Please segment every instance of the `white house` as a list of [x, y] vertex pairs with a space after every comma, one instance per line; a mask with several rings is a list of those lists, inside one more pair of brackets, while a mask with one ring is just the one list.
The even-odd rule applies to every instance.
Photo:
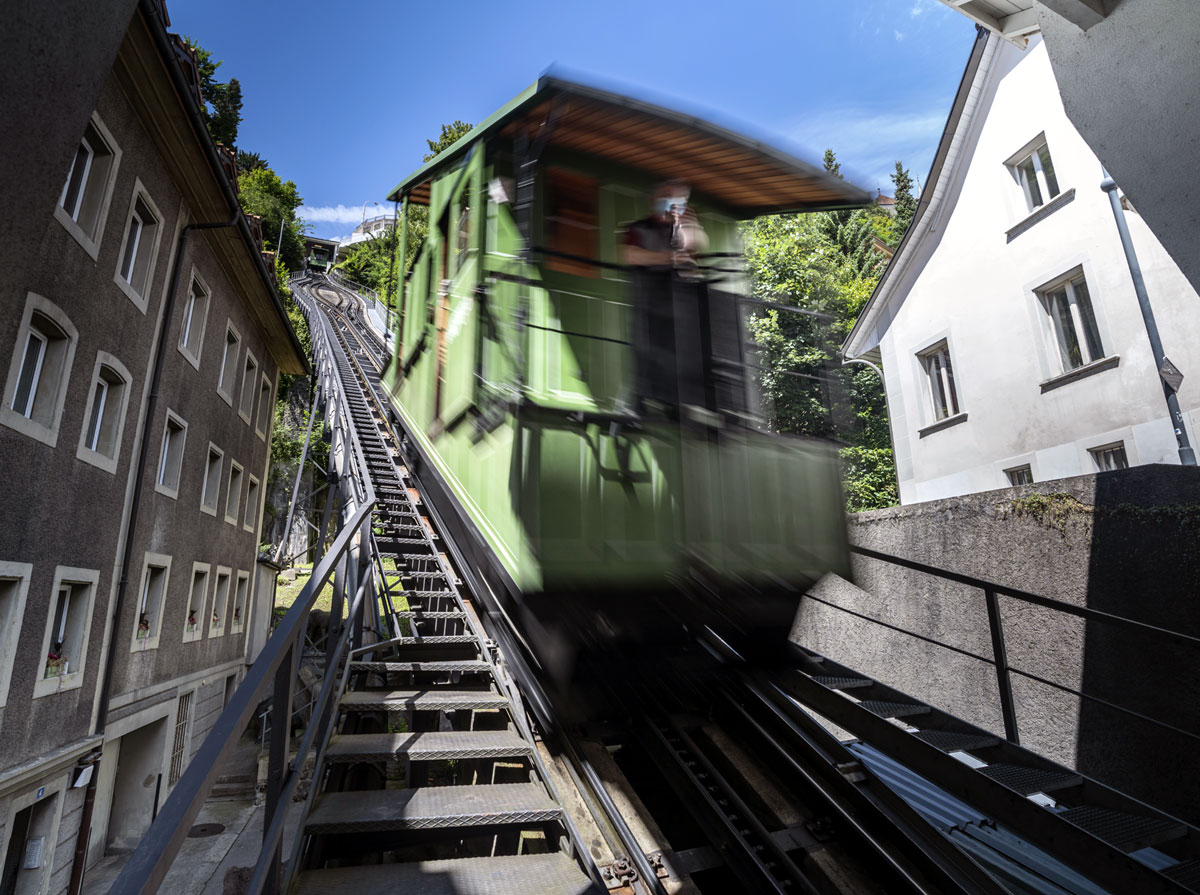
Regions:
[[[1102, 190], [1103, 167], [1066, 116], [1045, 48], [1036, 34], [1025, 49], [981, 29], [912, 225], [843, 347], [845, 357], [871, 359], [883, 368], [902, 504], [1140, 464], [1179, 462], [1176, 439], [1107, 193]], [[1126, 214], [1167, 356], [1187, 377], [1177, 394], [1193, 446], [1200, 416], [1200, 298], [1136, 212]], [[1175, 181], [1191, 178], [1192, 171], [1162, 171], [1161, 177]]]

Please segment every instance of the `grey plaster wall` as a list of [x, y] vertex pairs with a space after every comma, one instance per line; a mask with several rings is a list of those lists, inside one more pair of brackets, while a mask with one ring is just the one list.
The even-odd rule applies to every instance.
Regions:
[[[1200, 471], [1154, 464], [1116, 473], [1076, 477], [861, 514], [850, 517], [850, 536], [854, 544], [1200, 637]], [[855, 584], [831, 577], [819, 583], [801, 606], [793, 636], [797, 642], [1003, 736], [995, 669], [989, 664], [846, 614], [819, 599], [989, 659], [993, 650], [982, 591], [876, 560], [855, 557]], [[1015, 668], [1200, 734], [1200, 650], [1170, 648], [1154, 638], [1132, 634], [1000, 597], [1009, 663]], [[1013, 682], [1021, 744], [1192, 820], [1200, 820], [1200, 785], [1196, 741], [1030, 679], [1014, 675]]]
[[1085, 31], [1039, 5], [1038, 22], [1044, 35], [1067, 114], [1196, 289], [1200, 290], [1200, 245], [1194, 237], [1200, 227], [1200, 190], [1192, 173], [1200, 166], [1200, 61], [1200, 4], [1175, 0], [1121, 0], [1104, 20]]

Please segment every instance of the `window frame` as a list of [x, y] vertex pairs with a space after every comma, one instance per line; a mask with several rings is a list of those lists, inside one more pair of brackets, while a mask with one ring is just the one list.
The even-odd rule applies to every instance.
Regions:
[[[196, 370], [200, 370], [204, 339], [206, 332], [207, 317], [211, 306], [212, 291], [207, 282], [198, 272], [193, 263], [190, 273], [187, 299], [184, 303], [184, 309], [181, 314], [177, 347], [180, 352]], [[188, 347], [188, 343], [185, 339], [185, 328], [184, 324], [188, 306], [193, 297], [193, 289], [198, 283], [204, 295], [204, 304], [203, 313], [199, 322], [200, 326], [195, 353]], [[194, 311], [187, 333], [196, 325]]]
[[[1003, 163], [1020, 189], [1025, 202], [1024, 215], [1033, 215], [1049, 206], [1064, 193], [1052, 155], [1049, 150], [1046, 134], [1043, 130]], [[1029, 162], [1033, 172], [1034, 179], [1031, 186], [1023, 169], [1025, 162]], [[1050, 173], [1046, 173], [1041, 154], [1043, 150], [1050, 159]], [[1037, 188], [1041, 201], [1035, 204], [1031, 187]], [[1055, 189], [1054, 194], [1050, 194], [1050, 183], [1052, 177]]]
[[[243, 530], [252, 533], [257, 533], [259, 517], [258, 504], [262, 501], [261, 484], [257, 476], [250, 473], [248, 477], [247, 491], [245, 505], [242, 511], [243, 519]], [[251, 512], [253, 512], [253, 518], [251, 518]], [[253, 493], [254, 499], [250, 498]]]
[[223, 356], [218, 372], [218, 380], [216, 391], [230, 407], [234, 407], [234, 387], [226, 392], [225, 373], [226, 367], [229, 362], [229, 335], [233, 334], [235, 347], [232, 362], [232, 375], [233, 385], [236, 386], [238, 375], [238, 362], [241, 357], [242, 339], [240, 332], [231, 320], [227, 320], [227, 327], [223, 345]]
[[[169, 408], [165, 412], [158, 454], [159, 462], [155, 474], [155, 491], [172, 499], [178, 499], [179, 492], [182, 486], [186, 455], [186, 444], [188, 424], [177, 412]], [[168, 442], [167, 438], [171, 421], [181, 426], [181, 434], [182, 442], [179, 449], [179, 457], [176, 471], [177, 479], [173, 488], [163, 481], [167, 456]]]
[[256, 435], [265, 442], [271, 426], [271, 422], [273, 415], [273, 406], [274, 386], [267, 374], [262, 372], [258, 401], [258, 411], [255, 417], [255, 427]]
[[[1025, 485], [1034, 483], [1032, 468], [1032, 464], [1026, 463], [1004, 469], [1003, 471], [1008, 480], [1008, 487], [1019, 487]], [[1026, 474], [1028, 477], [1028, 481], [1013, 481], [1014, 474]]]
[[[82, 687], [88, 653], [93, 615], [96, 603], [100, 574], [98, 570], [59, 565], [55, 568], [48, 611], [44, 626], [42, 648], [39, 654], [33, 693], [34, 699]], [[67, 674], [48, 678], [44, 677], [44, 663], [51, 645], [58, 594], [64, 584], [88, 586], [88, 595], [82, 628], [82, 635], [79, 648], [80, 656], [75, 669]]]
[[[229, 464], [229, 470], [226, 476], [226, 504], [224, 518], [225, 522], [232, 525], [236, 528], [239, 523], [241, 504], [242, 481], [245, 474], [245, 468], [235, 460], [230, 457]], [[233, 475], [235, 468], [238, 474], [238, 484], [236, 489], [237, 497], [237, 503], [231, 515], [229, 511], [229, 501], [235, 490], [232, 483]]]
[[[113, 277], [113, 281], [138, 309], [143, 315], [147, 311], [164, 225], [164, 216], [150, 196], [140, 178], [136, 177], [125, 220], [120, 247], [117, 256], [117, 264]], [[155, 219], [152, 224], [154, 230], [149, 248], [149, 254], [146, 263], [145, 282], [141, 291], [129, 280], [124, 279], [122, 272], [128, 241], [130, 222], [137, 213], [136, 209], [140, 200]], [[145, 238], [145, 228], [149, 225], [144, 221], [140, 221], [141, 228], [139, 243]], [[135, 248], [132, 275], [137, 268], [138, 260]]]
[[[144, 555], [140, 582], [136, 597], [133, 629], [131, 633], [131, 647], [130, 652], [134, 653], [157, 649], [171, 589], [171, 572], [173, 556], [155, 553], [147, 551]], [[141, 616], [144, 610], [143, 603], [150, 577], [151, 567], [164, 569], [162, 594], [157, 609], [156, 617], [146, 638], [140, 640], [137, 636]]]
[[[241, 384], [238, 393], [238, 403], [237, 407], [238, 415], [247, 425], [253, 426], [256, 395], [259, 386], [258, 379], [260, 369], [257, 358], [247, 345], [243, 358]], [[246, 399], [249, 386], [250, 408], [246, 409]]]
[[[212, 567], [210, 563], [195, 561], [192, 565], [191, 575], [188, 582], [188, 600], [185, 606], [183, 626], [182, 642], [187, 643], [202, 640], [204, 635], [204, 629], [205, 611], [208, 605], [208, 593], [212, 576]], [[187, 631], [188, 623], [188, 618], [193, 608], [193, 601], [195, 581], [198, 572], [203, 572], [206, 577], [198, 609], [199, 615], [196, 625], [196, 630], [191, 632]]]
[[[208, 627], [207, 638], [223, 637], [225, 633], [228, 607], [230, 597], [233, 592], [234, 584], [233, 568], [219, 565], [216, 568], [216, 575], [214, 579], [214, 587], [212, 609], [208, 617]], [[226, 582], [226, 589], [224, 597], [221, 603], [221, 612], [217, 616], [217, 605], [219, 597], [220, 583], [223, 576]], [[219, 623], [214, 624], [213, 619], [214, 614], [218, 618]]]
[[[1042, 319], [1042, 328], [1051, 377], [1071, 375], [1091, 365], [1099, 363], [1112, 356], [1106, 351], [1107, 334], [1098, 313], [1095, 294], [1083, 265], [1077, 265], [1070, 270], [1050, 280], [1033, 290]], [[1061, 292], [1065, 295], [1075, 343], [1080, 353], [1080, 363], [1069, 367], [1064, 356], [1064, 341], [1066, 334], [1060, 332], [1061, 321], [1055, 311], [1053, 297]], [[1099, 351], [1099, 355], [1093, 356], [1091, 341], [1079, 302], [1076, 286], [1081, 281], [1086, 292], [1086, 301]]]
[[24, 626], [26, 605], [33, 567], [31, 563], [0, 561], [0, 579], [15, 581], [15, 597], [7, 615], [0, 615], [0, 679], [0, 709], [6, 705], [12, 674], [20, 644], [20, 634]]
[[[62, 205], [74, 163], [73, 159], [63, 189], [55, 206], [54, 216], [83, 248], [93, 260], [98, 260], [99, 251], [107, 221], [122, 153], [121, 148], [99, 115], [98, 111], [93, 111], [79, 141], [86, 142], [88, 126], [94, 128], [101, 140], [105, 143], [111, 158], [103, 183], [98, 189], [102, 190], [98, 201], [97, 218], [93, 233], [89, 233]], [[96, 157], [95, 149], [89, 146], [92, 156], [89, 165], [88, 183], [94, 171]], [[79, 195], [81, 204], [88, 186], [86, 181]]]
[[[79, 340], [78, 330], [60, 308], [44, 296], [28, 292], [10, 363], [0, 410], [0, 423], [7, 426], [51, 447], [56, 447], [75, 355]], [[14, 410], [13, 405], [27, 346], [28, 336], [35, 329], [32, 317], [36, 313], [47, 318], [63, 332], [66, 345], [61, 369], [49, 414], [50, 424]], [[38, 383], [45, 374], [45, 363], [50, 345], [50, 336], [43, 336], [48, 342], [43, 348]], [[37, 387], [32, 392], [36, 403]]]
[[[1124, 439], [1116, 441], [1089, 447], [1086, 451], [1090, 456], [1093, 465], [1092, 474], [1098, 474], [1118, 471], [1130, 468], [1134, 465], [1130, 459], [1130, 453], [1127, 448]], [[1111, 468], [1104, 466], [1101, 461], [1101, 456], [1109, 453], [1119, 450], [1124, 461], [1124, 465]]]
[[[954, 358], [950, 350], [948, 336], [942, 336], [915, 353], [925, 399], [924, 404], [926, 416], [930, 417], [929, 424], [934, 425], [946, 422], [964, 413], [960, 400], [961, 383], [957, 381]], [[934, 391], [934, 374], [930, 364], [934, 356], [944, 356], [946, 361], [938, 380], [947, 400], [945, 413], [940, 413], [941, 407]]]
[[[250, 583], [250, 572], [243, 570], [237, 570], [231, 594], [233, 607], [230, 613], [229, 631], [231, 635], [243, 633], [246, 628], [246, 617], [252, 598]], [[238, 593], [244, 582], [245, 596], [242, 606], [238, 607]]]
[[[210, 441], [206, 450], [200, 499], [200, 512], [214, 517], [218, 517], [221, 488], [224, 478], [224, 468], [225, 452], [214, 443]], [[218, 463], [217, 480], [213, 504], [211, 506], [205, 503], [209, 479], [208, 480], [209, 463], [214, 452], [218, 455]]]
[[[115, 356], [98, 350], [88, 391], [88, 397], [76, 453], [78, 459], [102, 469], [111, 474], [115, 474], [119, 465], [125, 423], [132, 390], [132, 377], [128, 370]], [[104, 367], [108, 368], [124, 381], [117, 414], [113, 452], [111, 456], [88, 446], [87, 440], [92, 413], [96, 386]], [[106, 386], [106, 393], [111, 396], [112, 388], [111, 384]], [[105, 414], [109, 413], [109, 401], [106, 401]]]

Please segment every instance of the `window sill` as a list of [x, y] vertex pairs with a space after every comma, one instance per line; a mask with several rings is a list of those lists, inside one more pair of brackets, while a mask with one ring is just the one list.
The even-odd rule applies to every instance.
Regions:
[[1036, 209], [1006, 232], [1006, 239], [1009, 243], [1018, 236], [1057, 210], [1072, 201], [1075, 195], [1075, 188], [1070, 188]]
[[182, 356], [198, 371], [200, 368], [200, 358], [194, 354], [188, 349], [182, 345], [177, 345], [177, 349]]
[[78, 689], [82, 686], [84, 676], [82, 671], [74, 671], [67, 674], [48, 678], [39, 678], [35, 683], [33, 697], [35, 699], [71, 690]]
[[1119, 355], [1112, 355], [1074, 369], [1046, 380], [1040, 383], [1040, 389], [1043, 394], [1047, 392], [1106, 370], [1116, 368], [1119, 364]]
[[961, 412], [943, 419], [918, 430], [918, 437], [923, 438], [942, 430], [947, 429], [967, 421], [968, 415], [966, 412]]
[[146, 314], [148, 305], [148, 297], [143, 295], [128, 281], [123, 278], [119, 271], [114, 274], [113, 281], [123, 293], [144, 316]]

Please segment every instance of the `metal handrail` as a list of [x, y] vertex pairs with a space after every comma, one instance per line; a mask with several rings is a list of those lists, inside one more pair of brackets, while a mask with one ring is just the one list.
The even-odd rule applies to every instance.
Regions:
[[998, 602], [999, 596], [1091, 621], [1162, 638], [1181, 646], [1200, 647], [1200, 637], [1164, 628], [1124, 616], [1087, 607], [1077, 606], [1063, 601], [857, 545], [850, 545], [850, 550], [859, 555], [983, 590], [994, 655], [989, 658], [854, 610], [813, 594], [806, 594], [805, 598], [873, 624], [991, 665], [995, 668], [1006, 739], [1019, 745], [1019, 732], [1011, 681], [1012, 675], [1017, 675], [1106, 707], [1172, 732], [1200, 742], [1200, 733], [1186, 730], [1123, 705], [1047, 679], [1008, 664], [1005, 632]]
[[[286, 805], [298, 785], [300, 772], [314, 744], [322, 754], [334, 725], [335, 669], [348, 648], [363, 646], [363, 598], [375, 595], [370, 570], [374, 540], [368, 537], [376, 499], [363, 453], [340, 382], [329, 335], [315, 311], [302, 297], [297, 297], [313, 332], [314, 367], [320, 391], [324, 391], [333, 441], [329, 462], [336, 463], [340, 452], [345, 472], [338, 477], [343, 489], [344, 521], [297, 599], [279, 623], [113, 885], [112, 892], [157, 892], [218, 776], [246, 728], [269, 684], [274, 686], [272, 712], [278, 720], [273, 724], [264, 839], [255, 867], [251, 892], [278, 891], [282, 868], [281, 839]], [[341, 621], [341, 593], [335, 584], [337, 640], [329, 646], [326, 681], [312, 708], [309, 724], [294, 759], [287, 761], [291, 708], [296, 685], [296, 665], [308, 627], [308, 616], [319, 594], [340, 567], [355, 592], [345, 625]]]

